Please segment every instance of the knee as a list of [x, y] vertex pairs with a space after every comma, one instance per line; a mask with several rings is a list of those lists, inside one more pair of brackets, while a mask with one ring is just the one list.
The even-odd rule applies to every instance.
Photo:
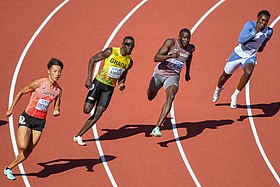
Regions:
[[153, 100], [155, 96], [153, 95], [149, 95], [148, 93], [147, 97], [148, 95], [148, 100], [151, 101]]
[[229, 75], [225, 73], [223, 73], [220, 78], [221, 81], [223, 82], [228, 80], [231, 75]]
[[22, 151], [23, 151], [27, 150], [28, 146], [26, 143], [18, 143], [18, 149]]
[[89, 114], [91, 111], [93, 107], [87, 104], [85, 104], [83, 110], [83, 111], [85, 114]]
[[175, 98], [175, 94], [172, 94], [168, 96], [166, 100], [166, 105], [171, 106], [171, 105]]
[[152, 101], [155, 97], [157, 94], [157, 92], [153, 92], [148, 89], [147, 92], [147, 96], [149, 101]]
[[86, 107], [84, 107], [83, 111], [85, 114], [89, 114], [90, 113], [92, 109], [90, 109]]
[[94, 116], [97, 118], [100, 118], [105, 110], [107, 109], [103, 107], [98, 107]]
[[244, 76], [247, 78], [250, 78], [252, 74], [253, 71], [249, 70], [247, 70], [244, 72]]
[[89, 114], [93, 108], [94, 104], [93, 104], [86, 102], [85, 102], [84, 106], [83, 111], [85, 114]]
[[24, 157], [27, 157], [25, 158], [29, 157], [30, 153], [31, 154], [33, 150], [33, 148], [28, 148], [24, 150], [23, 153]]

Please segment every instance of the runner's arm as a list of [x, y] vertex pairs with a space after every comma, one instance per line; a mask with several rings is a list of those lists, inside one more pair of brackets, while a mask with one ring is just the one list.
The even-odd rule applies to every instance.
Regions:
[[56, 98], [54, 103], [54, 107], [53, 116], [59, 116], [60, 114], [60, 106], [61, 102], [62, 90], [60, 90], [60, 92], [58, 96]]
[[161, 62], [166, 60], [170, 58], [175, 58], [179, 57], [179, 56], [178, 52], [168, 54], [168, 53], [170, 49], [170, 47], [172, 47], [175, 43], [173, 39], [167, 39], [158, 51], [154, 58], [154, 62]]
[[238, 40], [238, 41], [240, 44], [244, 44], [246, 43], [255, 37], [256, 33], [255, 26], [251, 21], [248, 21], [244, 26], [241, 32], [240, 33]]
[[8, 117], [12, 114], [15, 106], [21, 98], [22, 96], [23, 95], [31, 92], [38, 88], [40, 84], [38, 80], [36, 80], [32, 82], [20, 90], [16, 95], [12, 103], [12, 104], [8, 110], [7, 109], [6, 116]]
[[122, 74], [118, 81], [118, 86], [121, 91], [125, 89], [125, 83], [128, 72], [132, 67], [133, 65], [133, 60], [131, 59], [128, 69], [125, 70]]
[[98, 53], [90, 58], [88, 66], [88, 74], [87, 79], [85, 84], [87, 88], [89, 88], [91, 84], [92, 80], [92, 75], [95, 62], [96, 63], [110, 56], [112, 52], [112, 48], [109, 48], [105, 49], [105, 50]]

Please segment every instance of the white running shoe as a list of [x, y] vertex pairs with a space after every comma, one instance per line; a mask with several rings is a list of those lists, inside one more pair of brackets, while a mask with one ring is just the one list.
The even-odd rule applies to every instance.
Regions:
[[234, 109], [238, 108], [237, 107], [237, 96], [231, 96], [231, 102], [230, 107]]
[[87, 144], [83, 141], [81, 136], [74, 136], [74, 139], [73, 137], [74, 142], [78, 143], [79, 145], [84, 146]]
[[225, 88], [224, 87], [218, 88], [218, 86], [215, 90], [214, 94], [213, 95], [212, 102], [214, 102], [214, 103], [218, 101], [221, 91]]

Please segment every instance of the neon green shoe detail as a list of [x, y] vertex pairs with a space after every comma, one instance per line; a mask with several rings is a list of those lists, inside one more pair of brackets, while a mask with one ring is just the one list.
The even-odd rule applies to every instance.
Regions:
[[16, 179], [12, 172], [12, 170], [6, 167], [4, 169], [4, 173], [7, 177], [9, 180], [15, 180]]
[[160, 131], [160, 128], [159, 127], [155, 127], [152, 131], [152, 133], [151, 134], [156, 137], [161, 137], [162, 135]]

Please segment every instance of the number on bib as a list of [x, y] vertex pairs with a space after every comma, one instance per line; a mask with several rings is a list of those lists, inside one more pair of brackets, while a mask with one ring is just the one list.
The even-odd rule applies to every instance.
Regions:
[[47, 111], [48, 107], [49, 107], [50, 101], [46, 100], [40, 98], [35, 108], [38, 110], [43, 111]]

